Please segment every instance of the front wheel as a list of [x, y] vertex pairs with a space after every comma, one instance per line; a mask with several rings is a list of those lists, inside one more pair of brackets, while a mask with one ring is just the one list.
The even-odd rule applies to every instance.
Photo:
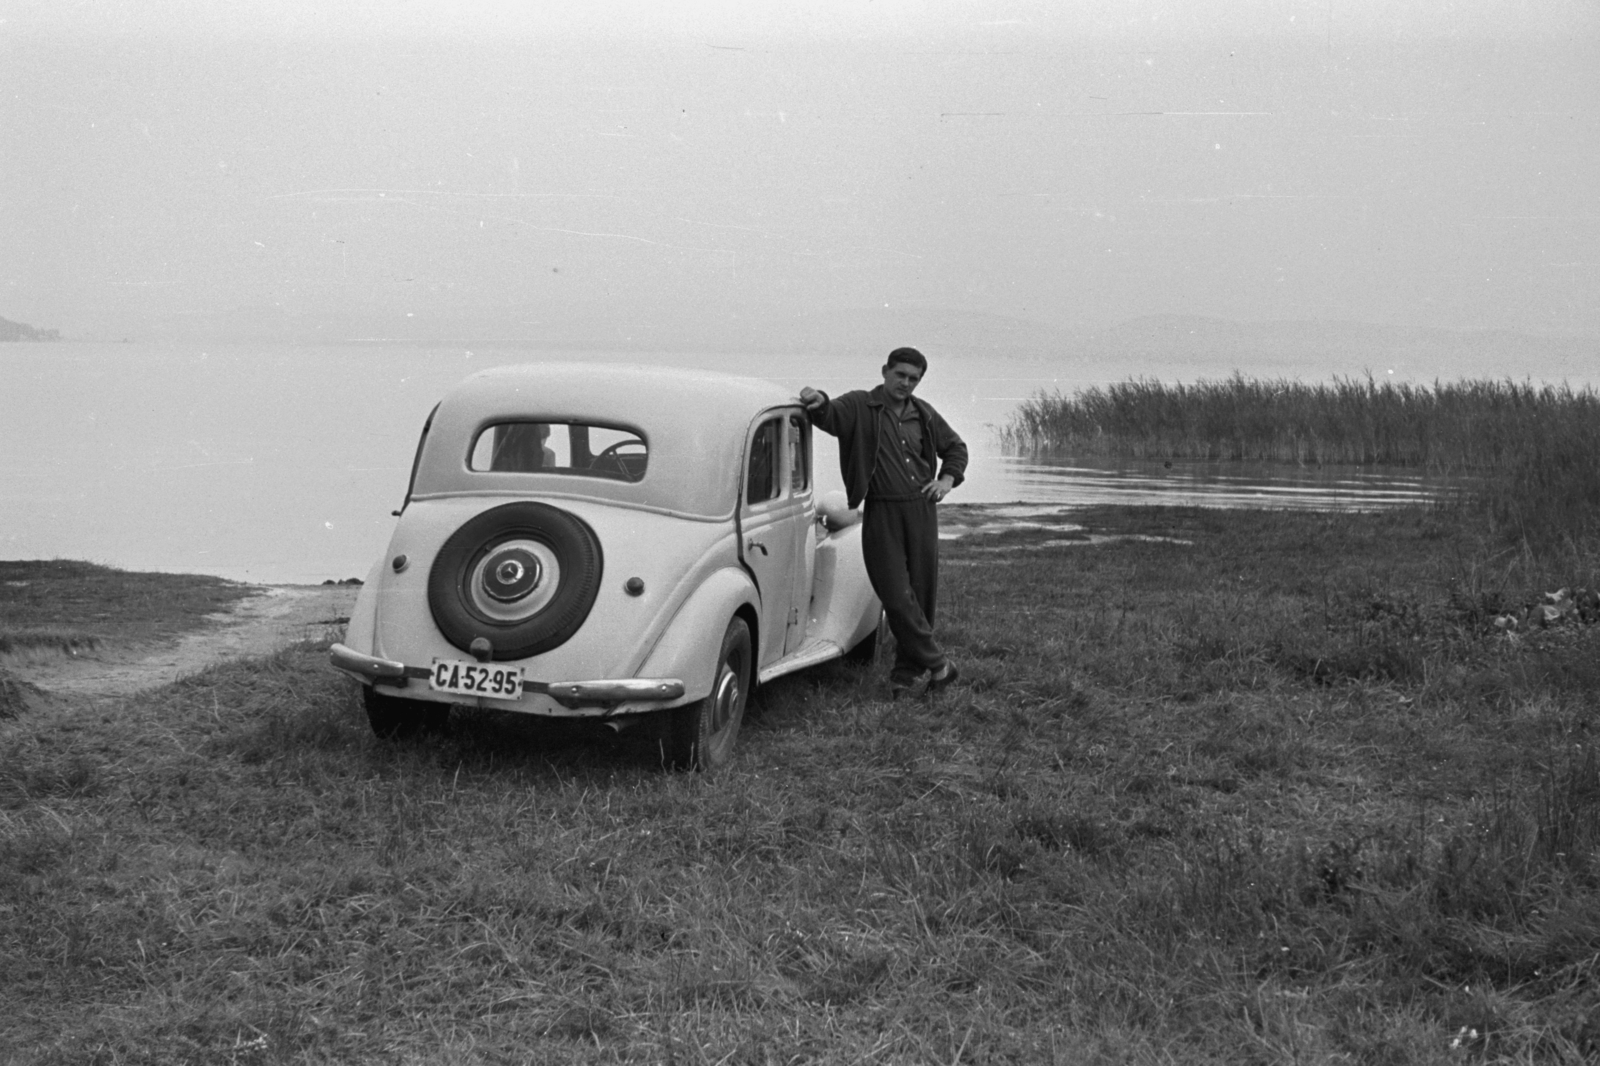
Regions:
[[362, 690], [363, 702], [369, 723], [375, 735], [384, 740], [404, 739], [425, 734], [437, 734], [447, 732], [450, 707], [444, 704], [407, 699], [380, 692], [373, 686], [363, 685]]
[[730, 762], [747, 703], [753, 674], [752, 634], [744, 620], [737, 617], [731, 620], [722, 641], [711, 692], [706, 698], [665, 713], [670, 715], [663, 760], [669, 769], [704, 771], [716, 769]]

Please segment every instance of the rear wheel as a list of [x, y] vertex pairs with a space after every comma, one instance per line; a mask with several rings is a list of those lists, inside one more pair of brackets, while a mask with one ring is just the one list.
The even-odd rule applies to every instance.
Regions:
[[744, 620], [737, 617], [731, 620], [722, 641], [711, 692], [707, 697], [692, 704], [665, 713], [670, 715], [664, 753], [664, 762], [670, 769], [704, 771], [716, 769], [730, 762], [748, 700], [753, 674], [753, 656], [751, 634]]
[[444, 704], [406, 699], [378, 691], [375, 687], [363, 685], [362, 690], [363, 701], [369, 723], [375, 735], [384, 740], [402, 739], [428, 734], [440, 734], [448, 729], [449, 707]]

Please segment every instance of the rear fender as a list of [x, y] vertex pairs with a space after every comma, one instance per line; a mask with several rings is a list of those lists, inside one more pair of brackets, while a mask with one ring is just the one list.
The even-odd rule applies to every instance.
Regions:
[[[722, 641], [730, 620], [741, 610], [746, 610], [751, 619], [760, 617], [756, 588], [744, 570], [729, 567], [715, 572], [684, 602], [646, 658], [637, 675], [643, 677], [671, 677], [683, 680], [687, 702], [703, 698], [711, 693]], [[752, 640], [760, 639], [752, 624]]]
[[374, 654], [374, 644], [379, 586], [385, 558], [381, 556], [373, 565], [366, 576], [351, 612], [342, 644], [364, 654]]

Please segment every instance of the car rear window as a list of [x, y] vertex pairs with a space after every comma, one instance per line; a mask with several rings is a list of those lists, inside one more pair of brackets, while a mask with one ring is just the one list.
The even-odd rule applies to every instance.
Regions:
[[469, 456], [468, 469], [480, 472], [506, 472], [573, 475], [637, 482], [645, 476], [649, 446], [640, 431], [622, 427], [570, 422], [509, 421], [486, 426], [478, 435]]

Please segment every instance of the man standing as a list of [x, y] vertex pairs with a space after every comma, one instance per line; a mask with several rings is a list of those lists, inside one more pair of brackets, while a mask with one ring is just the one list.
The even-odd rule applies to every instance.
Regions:
[[897, 645], [896, 660], [891, 672], [891, 696], [898, 699], [925, 673], [929, 674], [928, 693], [952, 684], [960, 674], [932, 637], [938, 577], [938, 527], [936, 504], [963, 480], [968, 448], [930, 404], [912, 396], [926, 371], [926, 358], [914, 348], [896, 348], [882, 369], [883, 384], [868, 391], [851, 391], [834, 399], [807, 386], [799, 396], [812, 424], [839, 439], [841, 467], [850, 508], [866, 502], [862, 540], [866, 571], [884, 608]]

